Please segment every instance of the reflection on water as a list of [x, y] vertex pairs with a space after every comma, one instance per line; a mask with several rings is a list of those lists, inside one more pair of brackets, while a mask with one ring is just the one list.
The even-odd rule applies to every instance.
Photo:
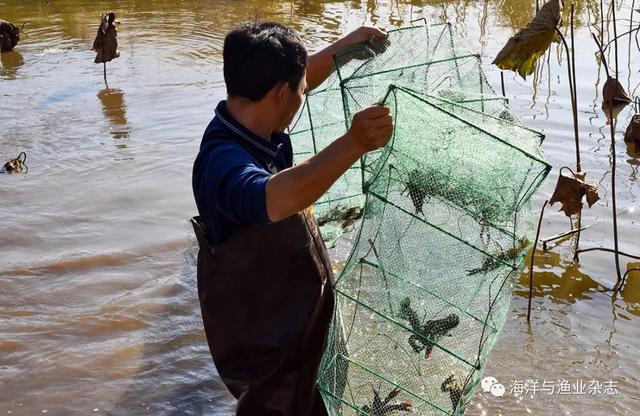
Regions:
[[22, 54], [16, 51], [12, 51], [8, 52], [0, 52], [0, 61], [1, 65], [0, 72], [0, 78], [7, 80], [12, 80], [16, 79], [17, 72], [24, 64], [24, 60]]
[[[135, 0], [110, 4], [122, 22], [118, 32], [121, 57], [109, 64], [108, 80], [113, 89], [104, 89], [101, 67], [94, 64], [90, 48], [104, 4], [82, 0], [27, 1], [9, 0], [2, 4], [3, 19], [27, 23], [24, 35], [14, 52], [0, 55], [0, 155], [29, 154], [29, 174], [0, 176], [0, 413], [27, 414], [111, 414], [115, 415], [160, 414], [231, 414], [234, 403], [217, 378], [203, 334], [195, 286], [195, 248], [187, 218], [195, 213], [190, 184], [191, 167], [204, 129], [225, 92], [220, 65], [223, 34], [238, 21], [253, 17], [277, 20], [297, 29], [311, 51], [365, 22], [389, 28], [423, 17], [432, 23], [447, 20], [469, 49], [482, 55], [484, 68], [494, 89], [499, 90], [501, 73], [489, 64], [506, 40], [535, 14], [534, 0], [356, 0], [252, 1]], [[517, 285], [509, 319], [485, 372], [506, 383], [515, 379], [614, 379], [620, 383], [617, 397], [494, 398], [480, 392], [468, 408], [467, 415], [623, 415], [635, 413], [637, 402], [640, 305], [640, 273], [633, 270], [618, 297], [605, 290], [615, 283], [611, 254], [594, 252], [582, 256], [580, 266], [571, 262], [570, 243], [567, 239], [548, 252], [536, 255], [532, 324], [525, 323], [529, 275], [525, 272]], [[601, 15], [599, 2], [577, 0], [576, 63], [582, 162], [592, 181], [600, 182], [602, 201], [584, 212], [582, 247], [611, 245], [609, 127], [600, 106], [604, 69], [596, 59], [589, 30], [606, 41], [612, 38], [611, 27], [590, 24]], [[533, 128], [545, 130], [545, 156], [556, 167], [573, 163], [573, 136], [564, 51], [554, 44], [534, 75], [526, 80], [505, 72], [506, 95], [514, 112]], [[638, 156], [620, 142], [634, 109], [626, 107], [618, 118], [618, 201], [621, 250], [635, 253], [640, 212], [632, 211], [638, 200]], [[628, 39], [621, 44], [620, 77], [631, 94], [639, 85], [637, 46]], [[553, 206], [546, 210], [542, 238], [568, 230], [569, 220]], [[556, 169], [532, 203], [538, 207], [550, 196], [557, 174]], [[623, 1], [617, 16], [628, 18], [633, 2]], [[638, 262], [629, 262], [622, 269], [637, 267]], [[608, 2], [603, 15], [612, 15]]]
[[[599, 284], [581, 270], [579, 265], [565, 258], [559, 253], [551, 251], [544, 252], [538, 251], [535, 258], [534, 265], [536, 272], [534, 276], [534, 285], [533, 296], [546, 298], [554, 302], [570, 304], [583, 300], [592, 299], [591, 293], [595, 291], [605, 291], [604, 287]], [[529, 272], [521, 274], [519, 282], [521, 288], [515, 289], [514, 294], [528, 298]], [[526, 261], [529, 265], [530, 257]]]
[[124, 91], [117, 89], [111, 89], [107, 88], [100, 91], [97, 95], [101, 102], [104, 115], [109, 121], [111, 125], [110, 130], [111, 135], [116, 139], [128, 138], [130, 129], [127, 125], [126, 110], [124, 99]]
[[627, 161], [627, 163], [631, 164], [636, 165], [640, 164], [639, 162], [640, 154], [640, 146], [634, 142], [627, 142], [626, 144], [625, 142], [627, 153], [632, 159]]
[[640, 316], [640, 261], [635, 263], [628, 263], [626, 272], [628, 273], [625, 282], [625, 284], [620, 292], [620, 295], [628, 311], [636, 316]]

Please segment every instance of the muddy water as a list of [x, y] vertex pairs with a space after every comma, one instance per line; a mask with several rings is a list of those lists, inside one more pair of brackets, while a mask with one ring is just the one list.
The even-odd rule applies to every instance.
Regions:
[[[27, 152], [28, 175], [0, 175], [0, 414], [28, 415], [111, 414], [195, 414], [228, 415], [234, 404], [218, 380], [203, 337], [195, 287], [195, 247], [186, 219], [195, 212], [190, 187], [191, 166], [203, 130], [225, 92], [220, 69], [222, 37], [234, 22], [256, 16], [281, 21], [298, 29], [312, 51], [364, 22], [392, 28], [422, 16], [433, 22], [447, 19], [469, 48], [482, 54], [487, 75], [497, 91], [500, 87], [499, 72], [489, 64], [515, 27], [525, 24], [535, 9], [531, 1], [351, 1], [248, 2], [238, 1], [123, 1], [100, 5], [87, 1], [0, 1], [0, 18], [25, 25], [24, 35], [15, 52], [2, 54], [0, 71], [0, 155], [3, 159]], [[572, 264], [569, 240], [537, 258], [532, 326], [526, 325], [526, 279], [522, 279], [511, 306], [511, 314], [485, 373], [507, 386], [505, 397], [479, 392], [467, 411], [471, 415], [634, 415], [640, 413], [640, 274], [631, 273], [628, 285], [617, 298], [607, 291], [616, 281], [612, 254], [598, 252], [583, 254], [580, 265]], [[602, 201], [584, 214], [584, 223], [593, 226], [583, 234], [582, 247], [612, 246], [611, 215], [611, 166], [609, 129], [600, 107], [604, 70], [596, 60], [589, 30], [600, 31], [599, 26], [588, 26], [599, 14], [598, 3], [578, 2], [577, 79], [583, 165], [591, 180], [601, 183]], [[573, 134], [564, 54], [554, 47], [535, 76], [525, 81], [510, 73], [505, 76], [506, 91], [515, 113], [531, 126], [546, 132], [545, 154], [556, 169], [534, 201], [538, 208], [551, 193], [560, 165], [574, 165]], [[617, 127], [617, 189], [621, 250], [638, 254], [637, 236], [640, 229], [638, 169], [640, 160], [628, 155], [620, 137], [633, 112], [629, 107], [620, 114]], [[90, 50], [100, 12], [105, 6], [116, 11], [122, 24], [119, 28], [121, 57], [107, 65], [108, 89]], [[588, 390], [585, 395], [539, 392], [516, 397], [510, 390], [526, 379], [559, 383], [616, 382], [616, 394]], [[633, 94], [638, 85], [638, 46], [626, 38], [619, 43], [619, 73], [624, 86]], [[551, 207], [545, 215], [542, 237], [568, 230], [568, 219]], [[619, 17], [629, 19], [630, 0], [618, 10]], [[622, 270], [634, 267], [623, 257]], [[630, 22], [622, 21], [621, 33]]]

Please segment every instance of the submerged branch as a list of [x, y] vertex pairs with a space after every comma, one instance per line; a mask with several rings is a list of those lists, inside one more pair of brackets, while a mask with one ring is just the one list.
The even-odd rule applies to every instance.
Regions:
[[581, 253], [592, 251], [601, 251], [610, 252], [615, 254], [616, 253], [623, 256], [635, 259], [640, 260], [640, 256], [631, 254], [618, 250], [617, 251], [613, 249], [604, 247], [591, 247], [593, 248], [582, 249], [578, 251]]
[[639, 30], [640, 30], [640, 26], [639, 26], [635, 28], [619, 35], [615, 37], [615, 38], [611, 40], [606, 44], [604, 46], [604, 50], [606, 50], [610, 45], [612, 43], [616, 40]]

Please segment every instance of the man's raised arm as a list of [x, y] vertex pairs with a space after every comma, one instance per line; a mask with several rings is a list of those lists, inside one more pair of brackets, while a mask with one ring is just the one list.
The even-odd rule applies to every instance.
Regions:
[[310, 206], [324, 194], [337, 179], [365, 153], [383, 146], [387, 143], [392, 133], [393, 125], [392, 117], [388, 108], [378, 105], [374, 105], [355, 114], [353, 120], [352, 126], [346, 134], [334, 141], [321, 151], [309, 159], [293, 167], [284, 170], [270, 177], [266, 185], [266, 202], [269, 219], [273, 222], [286, 218]]
[[367, 41], [372, 37], [381, 38], [387, 38], [386, 32], [378, 28], [370, 26], [362, 26], [351, 32], [344, 37], [316, 53], [309, 56], [306, 77], [308, 90], [312, 90], [319, 86], [332, 72], [333, 62], [333, 55], [341, 49], [347, 46]]

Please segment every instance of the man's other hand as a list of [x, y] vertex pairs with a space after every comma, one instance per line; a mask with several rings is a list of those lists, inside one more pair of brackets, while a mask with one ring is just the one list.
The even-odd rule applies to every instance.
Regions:
[[351, 127], [347, 133], [348, 139], [358, 147], [362, 153], [368, 152], [379, 148], [385, 145], [389, 140], [393, 131], [393, 120], [388, 107], [382, 106], [377, 104], [360, 111], [354, 115]]
[[362, 26], [347, 34], [344, 39], [346, 45], [372, 41], [372, 38], [377, 41], [383, 41], [387, 39], [387, 33], [384, 29], [372, 26]]

